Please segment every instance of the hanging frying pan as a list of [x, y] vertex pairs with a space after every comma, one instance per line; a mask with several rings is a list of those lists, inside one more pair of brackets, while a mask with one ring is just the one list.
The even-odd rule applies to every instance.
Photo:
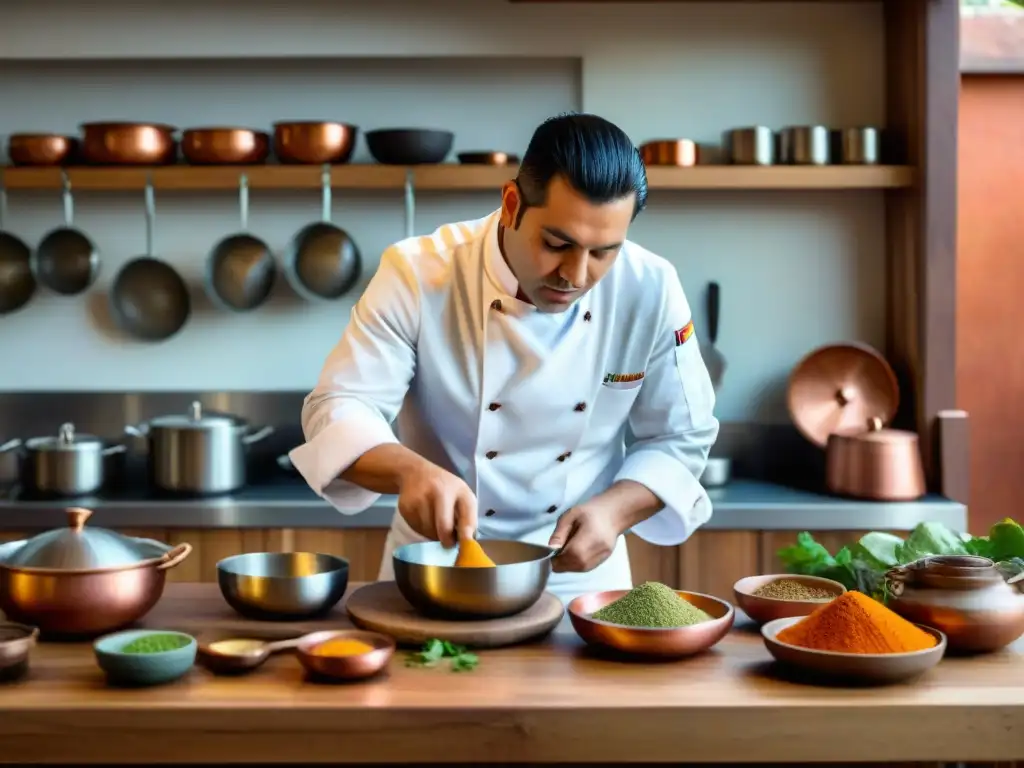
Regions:
[[73, 201], [70, 181], [66, 172], [62, 170], [65, 225], [52, 231], [43, 238], [32, 257], [32, 270], [38, 283], [61, 295], [77, 295], [90, 287], [98, 276], [100, 265], [99, 253], [91, 239], [73, 226]]
[[4, 230], [4, 222], [6, 215], [6, 192], [2, 172], [0, 168], [0, 315], [11, 313], [25, 306], [36, 292], [36, 282], [31, 269], [31, 250], [23, 240]]

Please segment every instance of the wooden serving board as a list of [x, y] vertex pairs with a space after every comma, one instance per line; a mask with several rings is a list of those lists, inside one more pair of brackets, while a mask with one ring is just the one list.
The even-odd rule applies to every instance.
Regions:
[[417, 645], [435, 637], [472, 648], [494, 648], [512, 645], [543, 636], [552, 631], [561, 621], [564, 611], [561, 601], [551, 593], [545, 593], [532, 607], [517, 615], [498, 619], [457, 621], [434, 619], [419, 615], [402, 596], [394, 580], [364, 585], [349, 596], [346, 606], [351, 621], [361, 628], [387, 634], [401, 644]]

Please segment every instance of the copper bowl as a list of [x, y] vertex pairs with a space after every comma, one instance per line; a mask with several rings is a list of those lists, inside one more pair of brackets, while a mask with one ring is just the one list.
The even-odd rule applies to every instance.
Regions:
[[792, 600], [763, 597], [753, 593], [766, 584], [781, 580], [793, 581], [809, 587], [824, 589], [833, 593], [833, 597], [837, 597], [848, 591], [841, 583], [821, 577], [786, 574], [749, 576], [736, 582], [733, 589], [735, 601], [739, 608], [753, 621], [763, 623], [782, 618], [805, 617], [829, 600]]
[[774, 620], [764, 625], [761, 631], [766, 648], [777, 662], [812, 675], [814, 680], [851, 682], [861, 684], [882, 684], [899, 682], [921, 674], [939, 663], [943, 657], [947, 646], [946, 636], [938, 630], [922, 625], [915, 625], [936, 639], [936, 645], [928, 649], [906, 653], [884, 654], [862, 654], [812, 650], [780, 642], [776, 637], [782, 630], [800, 621], [804, 617], [793, 617]]
[[573, 628], [582, 639], [589, 644], [610, 649], [631, 655], [645, 657], [675, 658], [696, 654], [711, 648], [726, 636], [733, 626], [735, 611], [729, 603], [705, 594], [683, 591], [675, 592], [682, 598], [711, 616], [712, 620], [699, 624], [669, 629], [629, 627], [591, 619], [593, 613], [627, 594], [629, 590], [614, 590], [582, 595], [569, 602], [568, 611]]
[[274, 136], [273, 140], [274, 152], [280, 162], [298, 164], [320, 164], [324, 163], [339, 164], [348, 162], [353, 152], [359, 128], [353, 125], [335, 122], [305, 122], [284, 122], [273, 124]]
[[644, 143], [639, 149], [644, 165], [690, 167], [697, 165], [697, 146], [694, 141], [687, 139], [674, 139], [670, 140], [657, 140]]
[[198, 165], [218, 165], [261, 164], [267, 160], [270, 150], [270, 138], [267, 133], [242, 128], [220, 127], [194, 128], [184, 131], [181, 141], [181, 151], [187, 162]]
[[163, 165], [175, 163], [177, 150], [174, 134], [177, 129], [169, 125], [140, 123], [86, 123], [81, 126], [83, 133], [81, 155], [85, 163], [101, 165]]
[[76, 138], [55, 134], [23, 134], [13, 134], [9, 137], [8, 150], [10, 161], [13, 165], [30, 166], [56, 166], [68, 164], [74, 161], [78, 148], [78, 142]]
[[[393, 656], [396, 648], [396, 642], [390, 637], [380, 633], [354, 629], [316, 632], [306, 636], [296, 648], [296, 655], [306, 672], [313, 676], [338, 680], [357, 680], [373, 676], [385, 669]], [[363, 642], [372, 646], [374, 650], [358, 655], [341, 657], [319, 656], [312, 652], [315, 647], [329, 640], [340, 638], [349, 639]]]
[[474, 165], [506, 166], [519, 165], [521, 160], [518, 156], [504, 152], [498, 151], [472, 151], [458, 153], [457, 158], [461, 164]]

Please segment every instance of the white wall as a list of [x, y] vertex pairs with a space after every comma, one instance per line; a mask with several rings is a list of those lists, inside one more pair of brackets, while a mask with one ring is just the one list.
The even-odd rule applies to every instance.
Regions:
[[[0, 135], [23, 130], [71, 130], [88, 119], [159, 120], [182, 126], [219, 123], [265, 126], [277, 119], [342, 119], [366, 128], [406, 125], [449, 127], [457, 132], [457, 149], [494, 148], [522, 151], [536, 122], [565, 108], [591, 110], [618, 122], [636, 140], [682, 135], [713, 142], [724, 128], [746, 124], [882, 124], [882, 26], [880, 4], [792, 4], [512, 5], [500, 0], [384, 0], [369, 2], [176, 2], [43, 0], [5, 4], [0, 43]], [[656, 193], [631, 237], [674, 261], [693, 304], [702, 307], [704, 283], [714, 278], [723, 285], [724, 309], [720, 345], [730, 362], [719, 408], [724, 419], [785, 420], [779, 386], [796, 360], [817, 343], [850, 338], [883, 343], [883, 224], [881, 192]], [[76, 199], [77, 222], [95, 238], [103, 253], [103, 273], [94, 297], [69, 299], [39, 294], [27, 309], [0, 320], [0, 390], [307, 389], [348, 318], [350, 301], [320, 307], [294, 303], [284, 289], [273, 305], [246, 316], [224, 315], [199, 302], [189, 327], [167, 343], [149, 346], [119, 339], [102, 322], [102, 293], [119, 265], [145, 247], [141, 195], [89, 194]], [[237, 227], [236, 200], [230, 195], [167, 195], [157, 196], [157, 251], [197, 282], [206, 250]], [[335, 194], [335, 215], [362, 246], [370, 272], [384, 246], [403, 235], [401, 194]], [[275, 247], [283, 249], [292, 233], [319, 213], [316, 193], [255, 193], [252, 198], [251, 227]], [[446, 221], [477, 216], [497, 206], [494, 194], [422, 195], [417, 202], [417, 228], [423, 233]], [[60, 221], [59, 196], [53, 193], [11, 195], [9, 227], [33, 244]]]

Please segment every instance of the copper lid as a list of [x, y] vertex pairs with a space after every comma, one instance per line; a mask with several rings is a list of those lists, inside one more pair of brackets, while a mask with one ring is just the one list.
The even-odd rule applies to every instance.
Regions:
[[824, 346], [812, 352], [797, 364], [790, 377], [788, 388], [788, 407], [791, 418], [801, 434], [814, 444], [824, 447], [830, 434], [847, 435], [861, 434], [868, 430], [872, 419], [880, 419], [883, 425], [894, 417], [899, 403], [899, 389], [895, 374], [881, 354], [865, 344], [845, 343]]

